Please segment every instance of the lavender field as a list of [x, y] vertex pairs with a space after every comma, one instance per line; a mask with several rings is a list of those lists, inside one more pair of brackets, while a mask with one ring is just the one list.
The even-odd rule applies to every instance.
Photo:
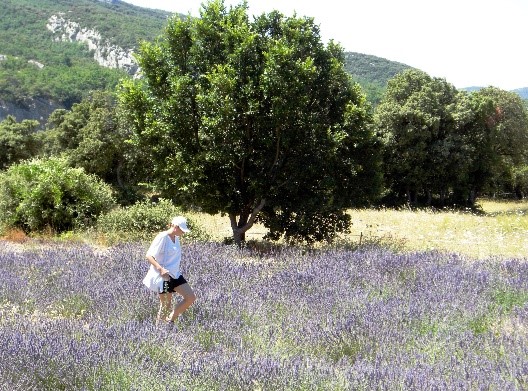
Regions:
[[523, 259], [470, 260], [458, 255], [435, 252], [396, 254], [383, 249], [343, 250], [309, 252], [298, 249], [279, 250], [262, 255], [217, 244], [184, 243], [184, 272], [199, 298], [174, 329], [154, 326], [158, 298], [140, 283], [148, 267], [144, 258], [145, 244], [127, 244], [105, 249], [81, 245], [55, 244], [51, 246], [19, 247], [0, 241], [0, 390], [409, 390], [528, 390], [528, 262]]

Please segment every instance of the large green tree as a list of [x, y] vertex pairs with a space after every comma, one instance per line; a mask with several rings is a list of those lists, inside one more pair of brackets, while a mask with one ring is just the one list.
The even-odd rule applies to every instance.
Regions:
[[453, 133], [458, 137], [453, 141], [460, 146], [456, 149], [462, 152], [461, 159], [451, 159], [457, 162], [455, 166], [457, 175], [455, 181], [450, 182], [454, 202], [472, 206], [480, 195], [522, 191], [517, 188], [523, 180], [526, 164], [528, 141], [528, 118], [525, 107], [517, 94], [509, 92], [493, 87], [489, 87], [473, 93], [459, 92], [457, 99], [457, 105], [454, 112], [454, 124]]
[[487, 189], [492, 192], [511, 192], [516, 190], [517, 184], [517, 173], [524, 170], [528, 162], [528, 114], [524, 103], [518, 94], [493, 87], [486, 87], [474, 93], [476, 99], [491, 101], [492, 106], [486, 118], [486, 124], [490, 128], [489, 141], [489, 149], [494, 158], [495, 163], [490, 173], [490, 182]]
[[421, 71], [412, 69], [404, 71], [389, 81], [387, 90], [381, 103], [376, 110], [375, 116], [376, 124], [384, 143], [384, 164], [383, 168], [387, 187], [393, 197], [413, 204], [420, 202], [431, 204], [433, 196], [437, 196], [444, 202], [450, 186], [457, 176], [457, 172], [464, 160], [461, 141], [455, 127], [458, 94], [457, 89], [443, 79], [433, 78]]
[[123, 83], [119, 99], [135, 136], [134, 141], [151, 168], [150, 178], [157, 189], [184, 205], [194, 205], [209, 213], [223, 213], [229, 216], [235, 241], [239, 243], [256, 220], [269, 227], [269, 237], [313, 241], [329, 239], [337, 232], [346, 231], [350, 222], [345, 208], [366, 203], [379, 194], [378, 145], [369, 124], [369, 107], [358, 85], [352, 82], [343, 66], [343, 50], [332, 42], [325, 46], [321, 41], [318, 27], [312, 18], [287, 17], [275, 11], [249, 20], [246, 2], [227, 9], [222, 1], [212, 1], [202, 6], [200, 18], [171, 19], [157, 42], [142, 44], [137, 56], [144, 78]]

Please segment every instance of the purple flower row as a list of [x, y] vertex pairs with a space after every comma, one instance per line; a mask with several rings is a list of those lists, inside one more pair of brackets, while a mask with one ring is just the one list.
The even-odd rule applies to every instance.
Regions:
[[521, 259], [474, 261], [455, 255], [434, 252], [399, 254], [376, 248], [353, 251], [338, 250], [305, 252], [298, 249], [278, 249], [262, 255], [219, 244], [184, 243], [183, 272], [199, 298], [173, 330], [153, 325], [159, 299], [140, 283], [149, 266], [144, 257], [146, 244], [130, 243], [103, 250], [84, 245], [57, 245], [16, 251], [0, 241], [0, 389], [128, 389], [133, 390], [156, 389], [310, 389], [449, 390], [488, 389], [519, 390], [528, 388], [528, 261]]

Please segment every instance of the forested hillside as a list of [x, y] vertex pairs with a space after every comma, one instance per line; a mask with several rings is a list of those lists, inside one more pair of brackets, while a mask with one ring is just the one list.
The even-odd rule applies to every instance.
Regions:
[[[135, 49], [141, 40], [153, 40], [160, 34], [169, 16], [167, 12], [138, 7], [116, 0], [110, 1], [88, 0], [4, 0], [0, 21], [0, 120], [12, 113], [19, 121], [26, 119], [36, 119], [43, 122], [56, 107], [70, 109], [73, 103], [79, 102], [91, 90], [113, 90], [121, 77], [129, 77], [124, 69], [103, 67], [94, 60], [94, 50], [84, 43], [63, 40], [65, 32], [51, 33], [49, 26], [51, 17], [59, 16], [67, 23], [76, 24], [76, 29], [68, 38], [77, 39], [88, 30], [101, 34], [101, 41], [109, 45], [127, 50]], [[345, 53], [345, 68], [363, 88], [370, 102], [378, 103], [388, 80], [400, 71], [410, 67], [405, 65], [373, 56], [356, 53]]]
[[94, 59], [93, 51], [85, 44], [75, 42], [75, 35], [66, 41], [58, 36], [54, 36], [47, 26], [52, 16], [61, 15], [66, 21], [78, 24], [78, 30], [74, 34], [86, 34], [86, 30], [94, 30], [100, 34], [105, 44], [128, 49], [135, 48], [140, 40], [151, 40], [157, 36], [165, 23], [169, 14], [165, 12], [140, 8], [121, 2], [103, 2], [96, 0], [3, 0], [0, 16], [0, 120], [8, 114], [16, 114], [18, 121], [27, 118], [40, 119], [57, 107], [70, 108], [73, 103], [78, 102], [90, 91], [97, 90], [113, 89], [121, 78], [127, 76], [123, 70], [100, 66]]
[[379, 102], [382, 95], [386, 88], [387, 82], [400, 72], [411, 67], [407, 65], [375, 56], [352, 52], [345, 52], [345, 68], [362, 87], [366, 93], [368, 100], [376, 106]]

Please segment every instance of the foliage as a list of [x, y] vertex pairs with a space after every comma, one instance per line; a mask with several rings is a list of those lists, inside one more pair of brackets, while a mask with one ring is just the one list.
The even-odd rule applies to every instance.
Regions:
[[38, 141], [35, 136], [35, 132], [38, 126], [38, 121], [27, 120], [17, 123], [15, 117], [8, 116], [4, 121], [0, 122], [0, 170], [6, 169], [9, 166], [22, 160], [30, 158], [37, 154], [39, 147]]
[[377, 108], [376, 113], [377, 127], [384, 140], [384, 173], [388, 187], [395, 196], [405, 195], [406, 201], [416, 203], [418, 194], [426, 193], [430, 196], [441, 193], [451, 186], [449, 166], [458, 167], [459, 159], [454, 159], [458, 145], [453, 142], [454, 121], [452, 112], [456, 104], [457, 89], [440, 79], [433, 79], [422, 71], [410, 70], [403, 72], [390, 81], [386, 94], [382, 102]]
[[0, 212], [1, 224], [6, 227], [18, 227], [26, 231], [37, 231], [45, 229], [50, 229], [55, 232], [61, 232], [77, 228], [85, 228], [96, 222], [97, 216], [109, 210], [114, 202], [110, 187], [97, 178], [87, 174], [81, 169], [75, 169], [68, 166], [66, 160], [57, 158], [37, 159], [12, 165], [4, 172], [0, 174]]
[[525, 164], [528, 144], [528, 119], [527, 112], [518, 96], [512, 93], [493, 88], [483, 89], [471, 94], [458, 91], [443, 79], [433, 78], [421, 71], [409, 70], [403, 72], [390, 81], [382, 102], [376, 109], [376, 125], [384, 142], [384, 163], [383, 170], [389, 195], [397, 202], [431, 205], [435, 197], [440, 204], [474, 205], [477, 196], [508, 187], [513, 184], [512, 174], [516, 168]]
[[528, 147], [528, 112], [521, 98], [516, 93], [506, 91], [493, 87], [486, 87], [473, 94], [483, 99], [490, 99], [493, 103], [493, 113], [486, 119], [494, 129], [490, 139], [490, 148], [495, 156], [496, 164], [492, 171], [491, 183], [490, 190], [497, 192], [512, 192], [521, 193], [520, 189], [515, 187], [516, 182], [515, 173], [520, 171], [528, 162], [528, 153], [526, 152]]
[[[130, 240], [133, 238], [152, 239], [153, 233], [160, 232], [167, 229], [168, 223], [172, 217], [184, 214], [181, 209], [176, 207], [168, 200], [163, 199], [155, 203], [148, 201], [138, 202], [133, 205], [125, 207], [118, 207], [102, 215], [98, 218], [96, 228], [98, 232], [105, 234], [121, 234], [125, 240]], [[184, 236], [196, 240], [206, 240], [209, 238], [206, 232], [197, 224], [193, 221], [192, 217], [186, 216], [191, 232]]]
[[512, 174], [513, 176], [513, 186], [515, 197], [519, 199], [522, 199], [528, 196], [528, 165], [522, 165], [515, 168]]
[[291, 248], [258, 257], [252, 252], [216, 244], [188, 243], [183, 244], [183, 272], [200, 299], [183, 315], [174, 329], [153, 326], [159, 299], [140, 283], [149, 266], [145, 258], [146, 245], [128, 243], [106, 249], [84, 245], [53, 245], [24, 249], [0, 241], [0, 388], [89, 390], [113, 389], [272, 390], [379, 390], [487, 389], [522, 390], [528, 385], [526, 369], [528, 302], [527, 259], [488, 259], [477, 262], [451, 253], [421, 252], [397, 255], [381, 249], [307, 252]]
[[120, 95], [121, 104], [134, 135], [135, 145], [152, 161], [152, 180], [164, 195], [187, 205], [197, 205], [208, 213], [226, 213], [230, 218], [235, 241], [244, 240], [243, 234], [258, 218], [269, 230], [269, 237], [276, 240], [283, 235], [292, 240], [320, 241], [330, 239], [335, 233], [347, 230], [348, 219], [344, 209], [350, 206], [363, 204], [377, 196], [379, 188], [377, 144], [369, 125], [369, 107], [357, 84], [352, 83], [343, 66], [343, 50], [331, 42], [326, 48], [321, 43], [318, 28], [310, 18], [286, 17], [275, 11], [249, 21], [246, 3], [226, 9], [222, 1], [211, 1], [203, 8], [200, 19], [172, 19], [158, 42], [143, 44], [138, 56], [144, 79], [122, 83]]
[[101, 91], [95, 91], [79, 103], [74, 104], [70, 111], [62, 110], [57, 110], [51, 114], [47, 121], [46, 130], [39, 133], [41, 148], [41, 154], [48, 156], [55, 155], [61, 155], [66, 158], [71, 166], [83, 168], [87, 173], [96, 175], [117, 189], [119, 199], [122, 203], [133, 202], [137, 197], [137, 187], [135, 181], [136, 158], [133, 151], [126, 145], [127, 132], [119, 127], [118, 113], [115, 108], [115, 98], [113, 93]]

